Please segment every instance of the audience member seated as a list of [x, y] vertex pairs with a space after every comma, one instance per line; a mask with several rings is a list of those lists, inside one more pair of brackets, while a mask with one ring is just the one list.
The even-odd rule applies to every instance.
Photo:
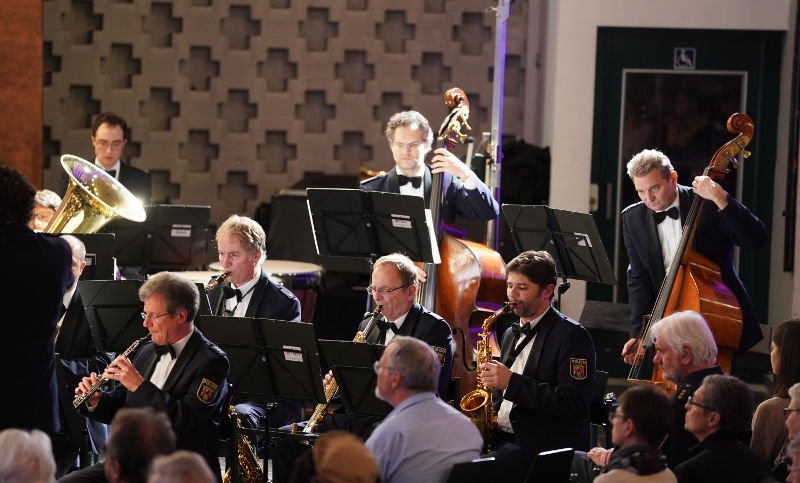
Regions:
[[28, 225], [33, 231], [43, 232], [52, 219], [59, 207], [62, 200], [55, 192], [45, 189], [36, 192], [34, 200], [34, 206], [32, 212], [31, 219]]
[[800, 483], [800, 437], [796, 437], [788, 444], [788, 455], [792, 462], [796, 462], [789, 469], [788, 476], [785, 481], [788, 483]]
[[685, 428], [695, 436], [700, 443], [691, 449], [689, 458], [674, 469], [679, 482], [710, 482], [715, 481], [729, 483], [758, 483], [769, 477], [769, 465], [749, 448], [739, 441], [739, 433], [749, 427], [753, 406], [753, 393], [747, 385], [736, 377], [725, 375], [709, 375], [686, 403]]
[[159, 456], [153, 460], [148, 479], [148, 483], [216, 483], [218, 479], [214, 475], [203, 458], [196, 453], [183, 450], [172, 453], [171, 455]]
[[312, 449], [302, 454], [295, 463], [290, 483], [322, 482], [333, 483], [375, 483], [378, 479], [378, 467], [374, 458], [359, 438], [345, 431], [333, 430], [322, 435], [315, 443]]
[[156, 456], [169, 454], [175, 450], [176, 444], [176, 439], [168, 419], [164, 413], [157, 413], [151, 408], [125, 408], [118, 411], [111, 424], [111, 434], [106, 444], [104, 468], [106, 478], [111, 483], [146, 483], [148, 470], [150, 464]]
[[[716, 364], [717, 348], [714, 338], [704, 318], [696, 312], [687, 311], [675, 313], [654, 324], [651, 329], [655, 342], [655, 352], [653, 363], [662, 369], [665, 378], [678, 386], [671, 398], [672, 422], [668, 437], [661, 447], [672, 469], [687, 458], [689, 449], [697, 443], [697, 439], [683, 427], [686, 403], [706, 376], [712, 374], [722, 374], [721, 368]], [[581, 481], [591, 481], [592, 464], [600, 468], [604, 468], [610, 458], [612, 450], [603, 448], [593, 448], [588, 453], [576, 452], [572, 468], [581, 475]]]
[[800, 319], [786, 321], [778, 326], [773, 333], [770, 356], [772, 371], [775, 376], [775, 387], [773, 397], [759, 404], [754, 414], [752, 424], [752, 435], [750, 446], [761, 458], [770, 463], [774, 462], [778, 456], [787, 439], [787, 432], [783, 409], [787, 407], [789, 403], [788, 389], [794, 384], [800, 382]]
[[789, 388], [788, 393], [790, 400], [788, 407], [783, 410], [785, 417], [785, 427], [787, 431], [787, 439], [784, 444], [774, 462], [772, 469], [772, 473], [773, 477], [780, 481], [784, 481], [787, 477], [789, 470], [788, 468], [793, 461], [800, 465], [800, 460], [790, 460], [787, 450], [788, 442], [800, 437], [800, 383], [796, 383]]
[[445, 482], [454, 464], [473, 460], [479, 457], [483, 441], [479, 431], [467, 417], [440, 399], [436, 394], [440, 368], [440, 359], [426, 343], [418, 339], [404, 336], [395, 336], [389, 343], [375, 367], [377, 375], [375, 394], [394, 408], [366, 441], [366, 445], [378, 462], [381, 480], [385, 483]]
[[29, 483], [49, 483], [54, 481], [55, 473], [55, 466], [50, 439], [44, 432], [35, 429], [30, 432], [18, 429], [11, 428], [0, 431], [0, 482]]
[[643, 385], [630, 387], [619, 398], [619, 405], [614, 414], [610, 416], [612, 423], [612, 441], [617, 448], [611, 456], [602, 474], [595, 478], [594, 482], [647, 482], [672, 483], [677, 481], [675, 476], [667, 466], [666, 457], [661, 453], [659, 446], [667, 436], [671, 423], [670, 400], [658, 387]]

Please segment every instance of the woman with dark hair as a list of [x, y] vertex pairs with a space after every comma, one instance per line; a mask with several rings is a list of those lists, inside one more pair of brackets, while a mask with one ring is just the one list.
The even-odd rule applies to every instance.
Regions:
[[794, 384], [800, 382], [800, 319], [790, 319], [781, 324], [774, 330], [772, 339], [770, 356], [772, 371], [775, 376], [775, 388], [773, 397], [759, 404], [752, 419], [752, 428], [753, 432], [750, 447], [766, 461], [778, 463], [776, 460], [781, 454], [787, 438], [787, 430], [785, 425], [784, 408], [788, 407], [790, 400], [788, 390]]

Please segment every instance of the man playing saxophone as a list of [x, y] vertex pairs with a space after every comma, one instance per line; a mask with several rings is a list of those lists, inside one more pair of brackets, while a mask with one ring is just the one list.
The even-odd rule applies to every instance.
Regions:
[[[166, 413], [176, 434], [178, 448], [197, 452], [205, 457], [211, 468], [219, 474], [217, 454], [218, 435], [213, 419], [219, 412], [227, 393], [228, 360], [225, 354], [194, 327], [194, 321], [199, 305], [199, 292], [194, 284], [175, 274], [163, 272], [153, 276], [140, 287], [139, 295], [144, 304], [143, 323], [152, 336], [152, 343], [147, 343], [131, 360], [124, 356], [117, 357], [105, 370], [102, 376], [120, 383], [112, 392], [95, 391], [80, 408], [84, 415], [103, 422], [110, 422], [118, 410], [124, 407], [153, 407], [156, 411]], [[103, 466], [99, 464], [70, 474], [61, 480], [66, 482], [89, 481], [103, 481]], [[97, 374], [93, 373], [84, 378], [75, 391], [76, 395], [83, 395], [99, 380]]]
[[481, 377], [486, 386], [497, 390], [494, 398], [497, 410], [497, 428], [492, 438], [497, 449], [498, 467], [501, 472], [498, 481], [522, 481], [535, 455], [542, 451], [567, 447], [585, 449], [589, 441], [589, 417], [595, 367], [595, 351], [590, 335], [586, 329], [551, 306], [557, 280], [555, 260], [545, 251], [527, 251], [519, 255], [506, 265], [507, 277], [507, 296], [515, 314], [519, 319], [505, 333], [502, 340], [501, 362], [491, 361], [482, 365]]

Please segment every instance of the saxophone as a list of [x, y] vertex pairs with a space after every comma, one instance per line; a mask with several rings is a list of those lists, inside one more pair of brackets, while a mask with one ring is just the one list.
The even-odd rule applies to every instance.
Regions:
[[[240, 432], [237, 442], [237, 458], [240, 477], [240, 481], [247, 483], [254, 483], [263, 481], [263, 472], [258, 463], [256, 454], [247, 435]], [[241, 429], [243, 428], [234, 407], [229, 405], [228, 413], [235, 421], [237, 428]], [[226, 471], [223, 478], [223, 483], [232, 483], [231, 466]]]
[[[338, 385], [333, 378], [326, 387], [324, 391], [326, 402], [317, 404], [314, 411], [303, 430], [304, 434], [314, 433], [322, 419], [327, 412], [328, 405], [338, 391]], [[352, 342], [366, 342], [367, 335], [372, 329], [376, 322], [377, 318], [382, 313], [382, 306], [377, 306], [375, 310], [371, 313], [371, 317], [362, 331], [357, 332]]]
[[[476, 425], [484, 439], [486, 447], [490, 446], [489, 441], [492, 431], [497, 426], [497, 416], [493, 407], [492, 392], [487, 389], [482, 378], [478, 378], [477, 388], [463, 396], [460, 402], [460, 408], [472, 421]], [[490, 329], [499, 317], [512, 311], [514, 305], [506, 303], [502, 308], [484, 320], [476, 349], [476, 360], [478, 367], [492, 360], [492, 354], [489, 342]]]
[[219, 275], [215, 275], [210, 281], [204, 288], [205, 293], [208, 293], [217, 286], [222, 283], [230, 276], [230, 272], [225, 272]]

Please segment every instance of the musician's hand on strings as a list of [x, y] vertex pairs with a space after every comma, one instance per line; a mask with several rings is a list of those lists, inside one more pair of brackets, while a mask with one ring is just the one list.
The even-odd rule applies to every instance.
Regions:
[[425, 283], [427, 279], [427, 275], [425, 271], [421, 268], [417, 266], [415, 266], [417, 273], [418, 279], [420, 283]]
[[711, 201], [716, 204], [719, 210], [723, 210], [728, 205], [727, 197], [727, 193], [721, 185], [708, 176], [697, 176], [692, 183], [694, 191], [698, 196]]
[[597, 466], [601, 468], [605, 468], [607, 466], [614, 451], [614, 448], [609, 449], [598, 447], [590, 449], [587, 453], [587, 457]]
[[621, 355], [625, 363], [632, 365], [636, 363], [641, 358], [645, 356], [644, 348], [639, 348], [639, 338], [630, 338], [625, 344], [622, 350]]
[[[76, 396], [81, 396], [90, 390], [98, 380], [97, 374], [92, 371], [88, 377], [83, 377], [74, 391]], [[97, 405], [101, 396], [101, 392], [98, 388], [90, 397], [85, 400], [86, 405], [91, 409]]]
[[462, 183], [467, 181], [471, 176], [475, 176], [471, 169], [455, 155], [443, 148], [439, 148], [434, 151], [434, 155], [431, 161], [431, 169], [433, 173], [447, 172], [457, 177]]
[[144, 381], [144, 379], [127, 357], [121, 355], [114, 360], [104, 371], [104, 376], [110, 380], [114, 380], [118, 381], [130, 392], [135, 392]]
[[499, 389], [503, 390], [508, 386], [512, 373], [510, 369], [503, 364], [496, 361], [490, 361], [481, 365], [481, 369], [480, 376], [484, 384], [488, 388]]

